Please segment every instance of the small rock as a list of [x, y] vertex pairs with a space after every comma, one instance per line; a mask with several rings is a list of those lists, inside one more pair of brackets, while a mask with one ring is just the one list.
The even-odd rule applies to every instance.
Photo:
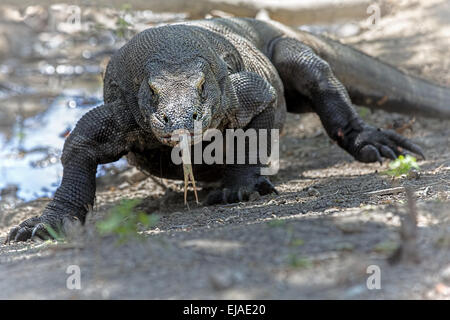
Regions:
[[122, 190], [128, 187], [129, 185], [129, 183], [127, 182], [125, 182], [121, 184], [118, 186], [118, 189]]
[[433, 188], [431, 186], [427, 186], [423, 192], [423, 195], [426, 196], [430, 196], [433, 192]]
[[336, 226], [341, 231], [346, 234], [357, 233], [362, 232], [363, 230], [363, 226], [362, 222], [356, 219], [342, 219], [344, 220], [337, 221]]
[[120, 174], [126, 182], [132, 184], [143, 181], [144, 180], [149, 176], [147, 175], [141, 171], [137, 170], [136, 168], [132, 168], [132, 169], [124, 171], [124, 172]]
[[316, 189], [312, 187], [311, 187], [307, 189], [307, 192], [309, 196], [314, 196], [319, 197], [321, 195], [319, 191]]
[[233, 284], [233, 280], [229, 273], [217, 273], [210, 276], [210, 280], [212, 287], [216, 290], [224, 290], [230, 288]]
[[420, 178], [420, 172], [414, 169], [412, 170], [410, 170], [407, 176], [407, 179], [413, 180], [412, 179], [416, 180]]
[[266, 9], [262, 9], [258, 11], [255, 17], [256, 19], [266, 21], [270, 21], [271, 19], [269, 13]]
[[449, 282], [450, 282], [450, 265], [449, 265], [441, 271], [441, 277], [442, 277], [444, 281]]

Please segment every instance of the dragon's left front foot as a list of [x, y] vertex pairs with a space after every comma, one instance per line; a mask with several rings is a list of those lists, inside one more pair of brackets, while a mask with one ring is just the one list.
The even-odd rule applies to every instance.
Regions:
[[395, 159], [400, 155], [404, 154], [404, 150], [407, 150], [419, 155], [423, 158], [425, 158], [423, 151], [420, 147], [404, 137], [391, 130], [386, 130], [373, 127], [364, 123], [358, 123], [355, 130], [353, 127], [348, 133], [341, 130], [338, 133], [338, 144], [354, 156], [356, 160], [363, 162], [378, 162], [382, 163], [382, 157], [391, 159]]
[[278, 194], [278, 192], [268, 178], [260, 175], [260, 168], [256, 167], [243, 166], [228, 172], [227, 173], [224, 178], [221, 189], [214, 190], [209, 193], [206, 200], [206, 205], [233, 203], [244, 201], [248, 201], [250, 199], [250, 195], [256, 192], [260, 195], [266, 195], [272, 193]]

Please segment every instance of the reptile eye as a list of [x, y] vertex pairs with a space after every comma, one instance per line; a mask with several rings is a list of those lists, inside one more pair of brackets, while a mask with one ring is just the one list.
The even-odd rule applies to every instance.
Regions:
[[204, 84], [205, 84], [205, 80], [203, 77], [202, 79], [198, 85], [199, 96], [200, 96], [202, 100], [205, 100], [206, 98], [206, 92]]
[[156, 89], [149, 83], [149, 89], [150, 95], [151, 100], [155, 103], [156, 102], [158, 97], [158, 93]]

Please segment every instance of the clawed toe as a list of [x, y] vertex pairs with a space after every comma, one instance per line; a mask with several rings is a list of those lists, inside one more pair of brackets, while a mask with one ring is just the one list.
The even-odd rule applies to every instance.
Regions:
[[26, 241], [32, 239], [38, 238], [42, 240], [52, 239], [54, 237], [49, 233], [48, 229], [52, 224], [45, 219], [47, 218], [40, 216], [42, 217], [34, 217], [26, 220], [19, 225], [12, 228], [9, 233], [4, 243], [5, 244], [10, 244], [12, 241], [17, 242], [22, 241]]
[[222, 204], [242, 202], [249, 201], [251, 194], [255, 192], [259, 193], [261, 195], [266, 195], [272, 193], [278, 194], [278, 192], [270, 181], [270, 180], [264, 177], [260, 177], [256, 184], [252, 187], [244, 186], [237, 188], [226, 188], [215, 190], [210, 192], [205, 202], [206, 205]]
[[45, 224], [43, 223], [39, 223], [34, 227], [32, 232], [31, 235], [31, 239], [33, 239], [36, 237], [37, 237], [42, 240], [46, 240], [52, 238], [48, 231], [48, 230]]

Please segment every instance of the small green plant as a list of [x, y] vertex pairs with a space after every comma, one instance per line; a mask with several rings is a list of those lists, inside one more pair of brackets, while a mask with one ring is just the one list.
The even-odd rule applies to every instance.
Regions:
[[286, 225], [286, 221], [282, 219], [274, 219], [270, 221], [266, 224], [270, 227], [282, 227]]
[[299, 238], [293, 238], [295, 239], [291, 239], [291, 241], [289, 243], [290, 246], [295, 247], [296, 247], [304, 245], [304, 240]]
[[138, 225], [140, 224], [146, 228], [156, 225], [159, 219], [158, 215], [149, 215], [141, 211], [137, 212], [133, 209], [142, 201], [138, 199], [125, 199], [118, 205], [112, 208], [107, 216], [104, 220], [97, 222], [96, 227], [101, 235], [116, 234], [119, 236], [119, 242], [123, 242], [129, 238], [138, 236]]
[[308, 268], [312, 266], [312, 261], [309, 259], [305, 257], [301, 257], [296, 255], [297, 254], [289, 254], [288, 259], [288, 264], [293, 268]]
[[419, 166], [416, 161], [416, 158], [410, 155], [406, 155], [406, 157], [402, 155], [401, 154], [398, 158], [390, 163], [389, 166], [390, 169], [382, 173], [393, 177], [398, 177], [402, 175], [406, 174], [413, 169], [420, 170]]
[[366, 119], [369, 115], [370, 113], [370, 109], [365, 107], [360, 107], [357, 109], [359, 114], [362, 119]]
[[378, 245], [377, 243], [373, 249], [373, 250], [378, 253], [392, 254], [395, 250], [396, 251], [399, 246], [400, 245], [396, 242], [391, 240], [387, 240], [385, 241], [379, 242]]
[[121, 8], [122, 13], [121, 13], [116, 22], [116, 28], [115, 32], [118, 37], [121, 38], [125, 38], [127, 34], [127, 31], [131, 29], [132, 28], [132, 24], [127, 21], [126, 21], [125, 17], [126, 15], [131, 13], [131, 5], [129, 4], [123, 4]]
[[124, 38], [128, 29], [133, 26], [122, 17], [118, 17], [118, 19], [116, 23], [116, 35], [121, 38]]
[[63, 242], [65, 239], [64, 234], [61, 232], [59, 232], [50, 226], [51, 225], [46, 224], [45, 227], [45, 228], [50, 236], [56, 241], [59, 242]]

